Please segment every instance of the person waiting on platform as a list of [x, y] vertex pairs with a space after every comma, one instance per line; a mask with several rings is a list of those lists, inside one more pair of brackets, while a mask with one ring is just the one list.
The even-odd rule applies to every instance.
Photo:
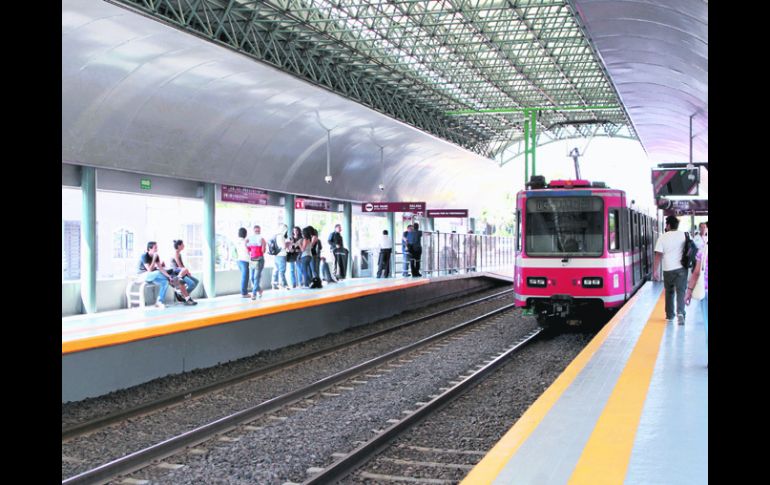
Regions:
[[264, 266], [264, 255], [266, 251], [266, 241], [261, 235], [261, 228], [258, 224], [253, 227], [254, 233], [247, 239], [247, 247], [249, 251], [250, 261], [251, 276], [253, 291], [251, 299], [255, 300], [258, 295], [261, 299], [263, 292], [260, 285], [261, 276]]
[[312, 226], [306, 226], [302, 231], [301, 255], [302, 254], [301, 260], [303, 276], [303, 287], [307, 288], [316, 287], [320, 287], [320, 279], [314, 263], [313, 249], [318, 241], [317, 232]]
[[407, 227], [406, 231], [403, 232], [402, 237], [402, 245], [403, 269], [402, 276], [409, 276], [409, 259], [407, 247], [407, 237], [409, 233], [413, 231], [413, 225], [409, 224]]
[[473, 230], [469, 230], [466, 239], [466, 272], [476, 271], [477, 245], [476, 237]]
[[409, 256], [409, 260], [411, 268], [411, 277], [421, 277], [420, 269], [422, 249], [421, 243], [422, 235], [422, 231], [419, 230], [419, 224], [414, 222], [412, 231], [407, 233], [407, 249]]
[[[165, 308], [164, 299], [170, 282], [173, 278], [164, 268], [157, 251], [157, 244], [154, 240], [147, 243], [147, 250], [140, 258], [138, 269], [138, 274], [143, 275], [146, 282], [155, 284], [159, 286], [159, 295], [154, 307], [161, 308]], [[185, 304], [194, 305], [196, 302], [188, 303], [186, 300]]]
[[299, 227], [295, 226], [292, 230], [291, 236], [288, 240], [287, 259], [292, 289], [302, 285], [302, 280], [301, 265], [299, 264], [299, 260], [301, 253], [301, 249], [302, 233]]
[[237, 256], [239, 269], [241, 273], [241, 297], [249, 297], [248, 289], [250, 256], [247, 246], [247, 228], [241, 227], [238, 231], [238, 241], [236, 245]]
[[170, 273], [175, 274], [179, 279], [183, 281], [186, 288], [187, 293], [191, 294], [198, 285], [200, 281], [191, 274], [188, 268], [184, 265], [181, 253], [185, 248], [184, 244], [182, 240], [174, 240], [173, 245], [175, 250], [175, 254], [171, 261], [172, 269]]
[[272, 289], [278, 289], [282, 288], [289, 290], [290, 288], [286, 279], [287, 250], [290, 245], [287, 232], [288, 228], [286, 224], [280, 223], [278, 232], [273, 236], [278, 247], [279, 251], [275, 256], [275, 266], [272, 281]]
[[693, 241], [697, 247], [698, 251], [702, 251], [708, 240], [708, 222], [699, 223], [698, 232], [693, 238]]
[[340, 224], [336, 224], [334, 227], [334, 231], [328, 236], [329, 249], [332, 255], [334, 264], [334, 276], [336, 280], [344, 280], [346, 276], [346, 267], [349, 251], [344, 246], [341, 234], [342, 229]]
[[380, 248], [378, 265], [377, 278], [383, 277], [388, 278], [390, 275], [390, 271], [392, 247], [392, 240], [387, 230], [383, 230], [382, 237], [380, 243]]
[[[689, 279], [685, 296], [685, 304], [689, 306], [692, 298], [700, 301], [700, 307], [706, 335], [707, 349], [708, 347], [708, 245], [709, 247], [707, 238], [702, 249], [699, 250], [696, 259], [696, 264]], [[701, 224], [705, 225], [706, 233], [708, 230], [708, 222]], [[705, 232], [701, 230], [701, 235]]]

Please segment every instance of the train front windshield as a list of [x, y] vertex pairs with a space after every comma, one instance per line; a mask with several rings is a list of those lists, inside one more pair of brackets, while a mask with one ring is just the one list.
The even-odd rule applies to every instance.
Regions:
[[601, 256], [603, 252], [603, 202], [601, 198], [589, 196], [583, 197], [568, 196], [570, 197], [529, 197], [526, 203], [526, 234], [525, 253], [531, 257], [594, 257]]

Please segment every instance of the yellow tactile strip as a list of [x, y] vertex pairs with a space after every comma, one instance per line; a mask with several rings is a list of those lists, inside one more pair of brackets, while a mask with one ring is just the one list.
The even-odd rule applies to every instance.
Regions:
[[634, 441], [659, 352], [662, 337], [666, 328], [665, 313], [665, 298], [662, 294], [650, 318], [644, 328], [599, 418], [568, 483], [575, 485], [586, 485], [623, 484], [633, 448]]
[[463, 485], [475, 485], [492, 483], [514, 454], [535, 430], [554, 405], [599, 349], [613, 330], [634, 305], [642, 292], [638, 292], [604, 327], [551, 385], [530, 407], [477, 465], [471, 471], [460, 484]]
[[[237, 311], [208, 317], [196, 318], [169, 324], [134, 330], [72, 340], [62, 343], [62, 354], [65, 354], [125, 343], [165, 335], [226, 323], [267, 315], [337, 302], [379, 293], [383, 293], [426, 284], [430, 282], [429, 280], [418, 280], [393, 286], [381, 287], [374, 288], [303, 301], [296, 301], [283, 304]], [[121, 322], [122, 326], [128, 322]]]

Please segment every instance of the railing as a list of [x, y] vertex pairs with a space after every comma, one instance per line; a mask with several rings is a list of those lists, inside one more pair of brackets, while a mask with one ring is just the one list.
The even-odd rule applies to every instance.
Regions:
[[[443, 275], [464, 272], [480, 271], [503, 266], [514, 266], [514, 238], [505, 236], [491, 236], [471, 234], [446, 233], [423, 231], [422, 241], [421, 274]], [[408, 262], [408, 258], [401, 249], [401, 244], [396, 244], [393, 262], [395, 268], [391, 274], [397, 275], [404, 272], [403, 263]]]

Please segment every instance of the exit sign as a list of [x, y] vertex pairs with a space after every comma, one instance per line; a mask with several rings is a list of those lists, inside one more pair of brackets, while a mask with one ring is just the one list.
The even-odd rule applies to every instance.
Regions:
[[151, 188], [151, 179], [141, 179], [140, 182], [140, 188], [143, 190], [150, 190]]

